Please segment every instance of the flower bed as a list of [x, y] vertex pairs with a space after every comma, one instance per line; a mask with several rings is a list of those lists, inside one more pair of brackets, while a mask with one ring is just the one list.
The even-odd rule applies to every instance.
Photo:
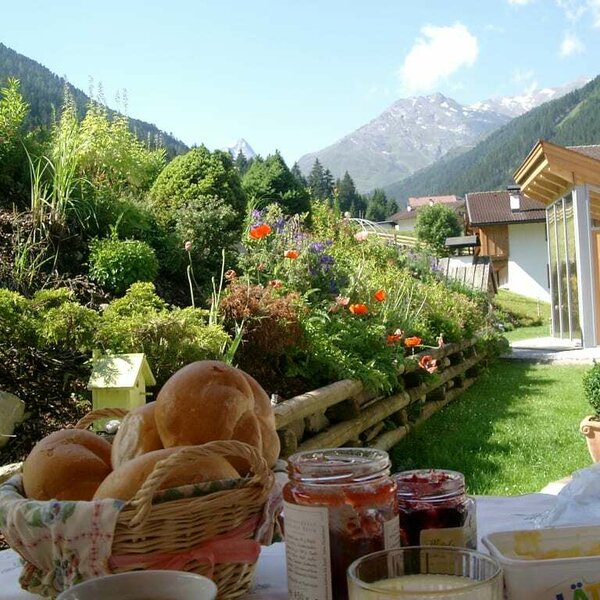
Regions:
[[[479, 364], [488, 358], [488, 351], [477, 348], [476, 340], [472, 339], [414, 355], [400, 367], [400, 378], [405, 389], [390, 395], [369, 393], [361, 381], [346, 379], [280, 402], [275, 407], [276, 424], [282, 447], [280, 455], [284, 458], [297, 451], [328, 447], [353, 446], [368, 446], [388, 450], [406, 436], [412, 428], [428, 418], [459, 395], [475, 381]], [[422, 378], [423, 358], [436, 362], [437, 370], [436, 375]]]

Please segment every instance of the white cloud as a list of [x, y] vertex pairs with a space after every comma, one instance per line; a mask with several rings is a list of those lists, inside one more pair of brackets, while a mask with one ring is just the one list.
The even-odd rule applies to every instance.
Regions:
[[461, 22], [450, 26], [439, 27], [428, 25], [421, 28], [421, 37], [417, 38], [413, 46], [407, 55], [398, 73], [404, 93], [410, 94], [430, 91], [463, 66], [470, 66], [475, 63], [478, 53], [478, 41]]
[[580, 54], [584, 51], [584, 47], [582, 42], [572, 33], [567, 32], [562, 42], [560, 47], [559, 54], [561, 58], [566, 58], [576, 54]]
[[565, 17], [572, 23], [576, 23], [581, 20], [584, 16], [589, 16], [592, 26], [596, 27], [600, 27], [600, 0], [556, 0], [556, 3], [559, 8], [563, 10]]
[[509, 5], [526, 5], [531, 3], [535, 0], [507, 0]]

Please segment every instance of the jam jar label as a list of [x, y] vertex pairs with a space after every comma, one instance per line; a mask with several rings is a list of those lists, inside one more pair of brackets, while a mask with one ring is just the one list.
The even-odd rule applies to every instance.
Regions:
[[396, 516], [391, 519], [383, 523], [384, 547], [385, 550], [400, 548], [400, 539], [399, 518], [400, 517]]
[[284, 530], [289, 597], [292, 600], [332, 600], [330, 547], [328, 509], [324, 507], [317, 507], [301, 506], [284, 502]]

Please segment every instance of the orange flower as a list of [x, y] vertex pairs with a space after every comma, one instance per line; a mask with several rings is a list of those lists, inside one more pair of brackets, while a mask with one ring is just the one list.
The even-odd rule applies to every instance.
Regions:
[[387, 344], [389, 345], [393, 345], [398, 342], [402, 340], [402, 335], [400, 334], [394, 333], [396, 334], [391, 334], [386, 337]]
[[283, 282], [280, 280], [275, 279], [268, 282], [268, 285], [273, 288], [277, 289], [282, 287], [283, 286]]
[[231, 269], [229, 269], [224, 273], [224, 277], [227, 281], [231, 281], [237, 278], [237, 274], [235, 270]]
[[429, 373], [434, 373], [437, 369], [437, 360], [430, 355], [423, 355], [419, 362], [419, 366], [425, 370]]
[[352, 314], [357, 315], [364, 315], [368, 313], [368, 306], [364, 304], [350, 304], [349, 306], [349, 310]]
[[386, 294], [385, 290], [381, 289], [378, 289], [374, 294], [374, 298], [379, 302], [383, 302], [386, 298]]
[[263, 238], [270, 234], [272, 230], [268, 224], [264, 223], [250, 228], [249, 234], [252, 239], [258, 240]]
[[404, 344], [405, 342], [406, 347], [411, 348], [421, 345], [422, 341], [422, 339], [416, 336], [406, 338]]
[[284, 253], [284, 257], [290, 259], [294, 260], [298, 258], [299, 257], [299, 253], [296, 249], [292, 249], [290, 250], [286, 250]]

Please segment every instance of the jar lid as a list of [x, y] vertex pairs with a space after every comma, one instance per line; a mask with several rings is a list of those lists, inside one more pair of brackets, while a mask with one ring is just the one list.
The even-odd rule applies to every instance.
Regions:
[[404, 471], [393, 475], [393, 479], [396, 481], [398, 498], [402, 499], [417, 498], [427, 500], [441, 499], [465, 493], [465, 480], [463, 474], [456, 471], [444, 469], [420, 469]]
[[390, 461], [388, 453], [382, 450], [367, 448], [338, 448], [334, 449], [323, 449], [299, 452], [288, 457], [288, 473], [291, 479], [299, 480], [305, 483], [333, 484], [365, 482], [383, 475], [389, 475]]

